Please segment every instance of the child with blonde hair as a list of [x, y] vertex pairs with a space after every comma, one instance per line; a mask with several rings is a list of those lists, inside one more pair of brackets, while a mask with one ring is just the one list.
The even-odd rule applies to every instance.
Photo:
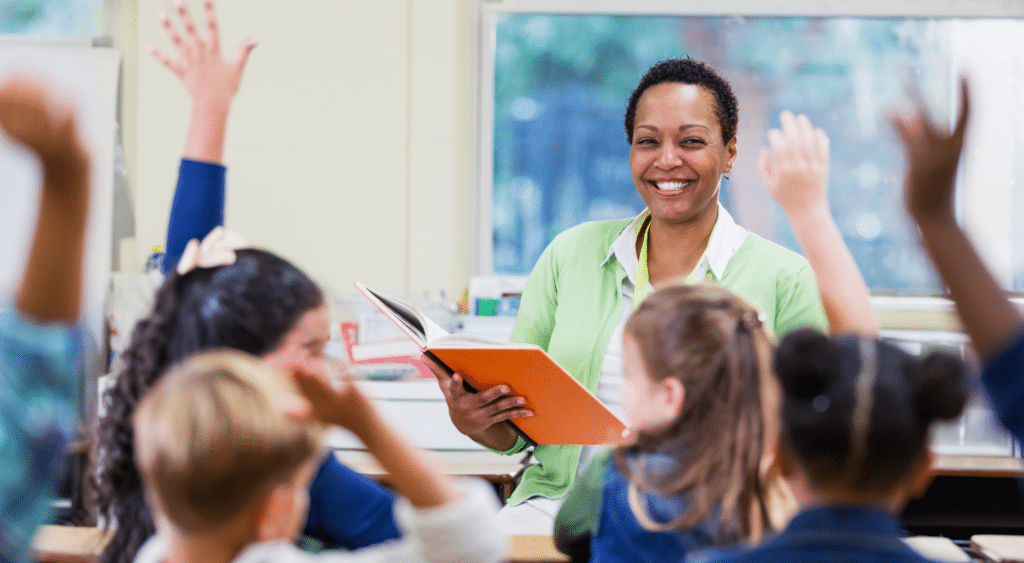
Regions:
[[[451, 482], [421, 453], [410, 446], [386, 424], [368, 399], [349, 381], [338, 391], [314, 375], [296, 374], [296, 385], [256, 358], [236, 351], [221, 350], [198, 355], [166, 374], [139, 403], [134, 416], [136, 461], [141, 473], [147, 501], [156, 514], [157, 532], [139, 551], [134, 561], [141, 563], [336, 561], [384, 562], [457, 561], [496, 562], [504, 559], [507, 541], [493, 523], [497, 505], [493, 492], [482, 481]], [[395, 507], [404, 538], [347, 553], [307, 554], [293, 545], [307, 516], [309, 484], [324, 457], [323, 426], [300, 418], [297, 413], [346, 428], [359, 437], [392, 475], [396, 489], [405, 496]]]

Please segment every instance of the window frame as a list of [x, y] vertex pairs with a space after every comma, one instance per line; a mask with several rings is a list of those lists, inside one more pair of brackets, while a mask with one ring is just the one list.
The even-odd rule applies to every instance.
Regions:
[[[739, 0], [722, 0], [712, 5], [691, 4], [683, 5], [675, 0], [606, 0], [591, 2], [583, 6], [573, 0], [479, 0], [473, 5], [476, 22], [476, 103], [475, 152], [477, 156], [472, 174], [476, 181], [472, 234], [476, 242], [471, 259], [471, 271], [477, 275], [493, 275], [493, 228], [491, 214], [493, 191], [494, 117], [494, 65], [497, 18], [510, 14], [570, 14], [697, 16], [913, 17], [1001, 18], [1024, 18], [1024, 3], [1008, 3], [990, 0], [973, 0], [966, 2], [951, 2], [939, 0], [866, 0], [854, 6], [850, 3], [837, 1], [794, 0], [786, 3], [764, 3]], [[988, 236], [982, 252], [988, 264], [1010, 264], [1012, 256], [1012, 206], [997, 203], [1008, 196], [1004, 191], [979, 189], [978, 182], [968, 182], [960, 192], [961, 200], [969, 203], [958, 210], [966, 230], [974, 237], [980, 236], [979, 224], [983, 218], [987, 228], [1006, 235], [994, 241]], [[951, 302], [942, 296], [899, 296], [872, 294], [872, 303], [884, 328], [957, 330], [958, 326]], [[995, 272], [1003, 286], [1012, 286], [1012, 268], [996, 267]], [[960, 174], [969, 166], [966, 155]], [[1018, 305], [1024, 308], [1024, 299], [1015, 299]]]

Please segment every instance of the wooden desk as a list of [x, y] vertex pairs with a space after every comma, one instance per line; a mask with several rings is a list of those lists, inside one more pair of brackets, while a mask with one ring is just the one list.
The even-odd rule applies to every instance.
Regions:
[[936, 455], [931, 472], [933, 476], [981, 477], [1010, 478], [1018, 477], [1024, 474], [1024, 459], [1013, 457], [993, 456], [955, 455]]
[[105, 531], [98, 528], [45, 525], [39, 528], [33, 541], [34, 559], [40, 563], [92, 563], [96, 560], [110, 538], [112, 531]]
[[555, 547], [551, 536], [522, 535], [513, 537], [509, 563], [560, 563], [569, 561], [569, 557], [558, 551]]
[[[464, 451], [460, 450], [433, 450], [428, 453], [441, 465], [442, 471], [449, 475], [475, 477], [486, 480], [497, 488], [503, 500], [507, 499], [515, 485], [515, 477], [522, 467], [520, 461], [523, 455], [506, 456], [483, 450]], [[335, 451], [336, 458], [347, 466], [376, 480], [385, 485], [390, 485], [390, 476], [366, 450], [354, 450], [340, 449]]]

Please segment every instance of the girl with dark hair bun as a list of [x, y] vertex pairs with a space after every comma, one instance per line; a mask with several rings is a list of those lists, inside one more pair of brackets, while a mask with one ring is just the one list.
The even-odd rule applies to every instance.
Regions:
[[750, 550], [730, 553], [711, 553], [697, 560], [721, 562], [833, 560], [915, 562], [927, 561], [902, 542], [898, 513], [910, 498], [922, 492], [928, 483], [931, 455], [927, 440], [932, 422], [954, 418], [962, 411], [967, 398], [966, 368], [961, 358], [940, 352], [916, 358], [893, 346], [873, 339], [859, 337], [829, 338], [812, 331], [799, 331], [784, 338], [776, 351], [774, 365], [782, 390], [782, 425], [777, 457], [781, 471], [790, 481], [803, 509], [781, 533]]
[[[192, 98], [193, 111], [170, 219], [165, 267], [169, 275], [157, 293], [152, 313], [137, 325], [124, 356], [124, 367], [102, 399], [106, 413], [99, 423], [95, 441], [97, 470], [94, 478], [100, 516], [116, 531], [99, 560], [104, 563], [129, 563], [154, 530], [153, 519], [142, 492], [140, 478], [133, 457], [131, 416], [139, 400], [165, 370], [192, 354], [213, 348], [231, 348], [259, 356], [268, 364], [283, 371], [325, 372], [323, 349], [330, 337], [330, 317], [321, 290], [306, 274], [287, 261], [267, 251], [252, 249], [236, 250], [234, 263], [177, 273], [174, 267], [190, 239], [202, 239], [223, 220], [225, 167], [221, 163], [229, 106], [239, 85], [247, 56], [256, 45], [255, 39], [246, 40], [234, 61], [221, 56], [212, 1], [205, 1], [210, 41], [201, 41], [183, 3], [177, 9], [187, 31], [182, 38], [164, 13], [159, 17], [180, 53], [174, 61], [154, 49], [154, 55], [179, 77]], [[355, 549], [399, 537], [393, 513], [394, 496], [378, 484], [340, 464], [334, 456], [326, 456], [310, 487], [310, 507], [303, 533], [331, 546]]]

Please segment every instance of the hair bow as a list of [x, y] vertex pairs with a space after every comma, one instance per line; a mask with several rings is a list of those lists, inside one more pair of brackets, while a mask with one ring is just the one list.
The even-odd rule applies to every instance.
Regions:
[[222, 226], [217, 226], [201, 242], [197, 239], [193, 239], [188, 242], [176, 268], [178, 275], [184, 275], [196, 268], [210, 268], [234, 264], [236, 257], [236, 250], [248, 247], [248, 242], [236, 232], [227, 230]]

